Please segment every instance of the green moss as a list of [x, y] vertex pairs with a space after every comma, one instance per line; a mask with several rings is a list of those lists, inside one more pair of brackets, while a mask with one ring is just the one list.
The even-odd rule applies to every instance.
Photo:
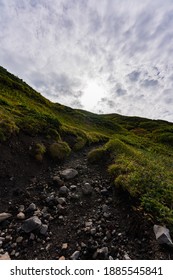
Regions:
[[92, 163], [98, 163], [100, 164], [105, 163], [106, 157], [107, 159], [107, 154], [106, 150], [105, 150], [102, 148], [98, 148], [96, 149], [95, 149], [91, 151], [88, 153], [88, 157], [87, 157], [89, 162]]
[[69, 155], [71, 151], [71, 150], [67, 143], [62, 141], [57, 142], [52, 144], [51, 145], [49, 149], [50, 155], [53, 159], [61, 160], [68, 156], [69, 156]]

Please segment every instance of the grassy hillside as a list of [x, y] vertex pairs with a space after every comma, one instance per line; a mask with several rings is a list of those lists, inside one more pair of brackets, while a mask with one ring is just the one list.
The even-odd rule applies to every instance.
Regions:
[[143, 210], [149, 213], [157, 220], [167, 225], [173, 229], [173, 124], [165, 121], [157, 120], [152, 120], [136, 117], [127, 117], [116, 114], [104, 115], [99, 115], [81, 110], [75, 110], [59, 104], [50, 102], [20, 79], [11, 74], [0, 66], [0, 142], [4, 142], [18, 134], [23, 133], [30, 135], [32, 137], [40, 136], [46, 141], [35, 144], [36, 159], [42, 161], [44, 153], [48, 150], [52, 157], [61, 159], [70, 154], [71, 150], [78, 150], [92, 143], [102, 143], [102, 146], [90, 152], [88, 156], [89, 162], [93, 163], [108, 162], [107, 167], [112, 177], [116, 189], [122, 189], [130, 194], [134, 199], [138, 201], [139, 210]]

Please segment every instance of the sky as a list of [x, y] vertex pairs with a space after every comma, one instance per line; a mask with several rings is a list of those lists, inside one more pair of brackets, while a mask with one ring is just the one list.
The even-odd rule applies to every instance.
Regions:
[[83, 109], [96, 113], [116, 113], [128, 116], [139, 116], [154, 119], [161, 119], [173, 122], [173, 0], [148, 0], [142, 1], [134, 0], [5, 0], [0, 0], [0, 65], [21, 78], [51, 101], [56, 102], [75, 108]]

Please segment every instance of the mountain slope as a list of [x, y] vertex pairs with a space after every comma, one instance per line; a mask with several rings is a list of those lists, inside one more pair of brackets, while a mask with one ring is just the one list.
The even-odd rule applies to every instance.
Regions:
[[[19, 145], [20, 149], [13, 152], [17, 154], [23, 145], [25, 149], [25, 158], [32, 156], [35, 161], [41, 162], [44, 166], [45, 159], [50, 158], [61, 160], [69, 155], [71, 151], [76, 151], [82, 149], [83, 147], [98, 143], [101, 146], [90, 152], [88, 156], [89, 163], [105, 163], [112, 178], [116, 189], [120, 189], [128, 193], [134, 200], [137, 203], [139, 211], [145, 211], [152, 214], [152, 219], [159, 221], [173, 227], [173, 174], [172, 170], [173, 164], [173, 124], [165, 121], [157, 120], [151, 120], [143, 118], [121, 116], [117, 114], [98, 115], [82, 110], [72, 109], [57, 103], [52, 103], [21, 80], [10, 73], [2, 67], [0, 67], [0, 136], [1, 148], [6, 146], [7, 151], [10, 147], [12, 139], [20, 139], [24, 136], [23, 144]], [[6, 161], [4, 153], [4, 161]]]

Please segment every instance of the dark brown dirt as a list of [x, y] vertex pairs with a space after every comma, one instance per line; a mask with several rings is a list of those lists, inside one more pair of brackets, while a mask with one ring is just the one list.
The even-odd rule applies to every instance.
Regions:
[[[57, 163], [45, 158], [42, 163], [37, 162], [34, 158], [31, 152], [31, 147], [36, 143], [42, 140], [41, 138], [34, 138], [24, 135], [20, 135], [0, 145], [1, 156], [0, 167], [0, 212], [8, 212], [12, 214], [12, 217], [4, 222], [0, 223], [0, 236], [11, 235], [10, 241], [5, 239], [1, 248], [1, 250], [10, 254], [12, 259], [58, 259], [63, 256], [67, 259], [76, 251], [80, 251], [79, 259], [107, 259], [112, 257], [114, 259], [125, 259], [126, 254], [132, 259], [173, 259], [173, 253], [170, 248], [166, 248], [157, 244], [153, 231], [153, 221], [149, 220], [144, 214], [132, 207], [132, 202], [128, 196], [124, 194], [116, 192], [107, 173], [103, 163], [96, 165], [90, 165], [87, 161], [87, 154], [91, 147], [86, 148], [82, 151], [71, 155], [65, 162]], [[38, 209], [42, 210], [45, 206], [48, 207], [48, 213], [52, 216], [52, 220], [48, 221], [49, 227], [47, 235], [43, 236], [34, 231], [34, 240], [30, 240], [30, 234], [23, 233], [20, 229], [22, 222], [16, 218], [19, 206], [24, 205], [26, 210], [30, 203], [35, 203]], [[78, 197], [74, 198], [70, 196], [66, 198], [67, 203], [62, 211], [58, 210], [56, 205], [46, 205], [46, 198], [52, 193], [58, 194], [58, 190], [53, 183], [53, 176], [59, 175], [59, 172], [66, 168], [73, 168], [78, 170], [78, 176], [71, 180], [64, 182], [69, 189], [71, 185], [76, 185]], [[93, 189], [92, 196], [87, 196], [83, 195], [81, 189], [85, 182], [90, 183]], [[93, 234], [85, 228], [85, 224], [88, 220], [92, 222], [97, 234]], [[23, 236], [23, 241], [18, 244], [14, 251], [13, 245], [18, 236]], [[105, 218], [102, 209], [105, 204], [109, 207], [109, 216]], [[106, 247], [108, 250], [108, 254], [97, 254], [97, 250]], [[62, 249], [62, 243], [67, 243], [67, 249]]]

